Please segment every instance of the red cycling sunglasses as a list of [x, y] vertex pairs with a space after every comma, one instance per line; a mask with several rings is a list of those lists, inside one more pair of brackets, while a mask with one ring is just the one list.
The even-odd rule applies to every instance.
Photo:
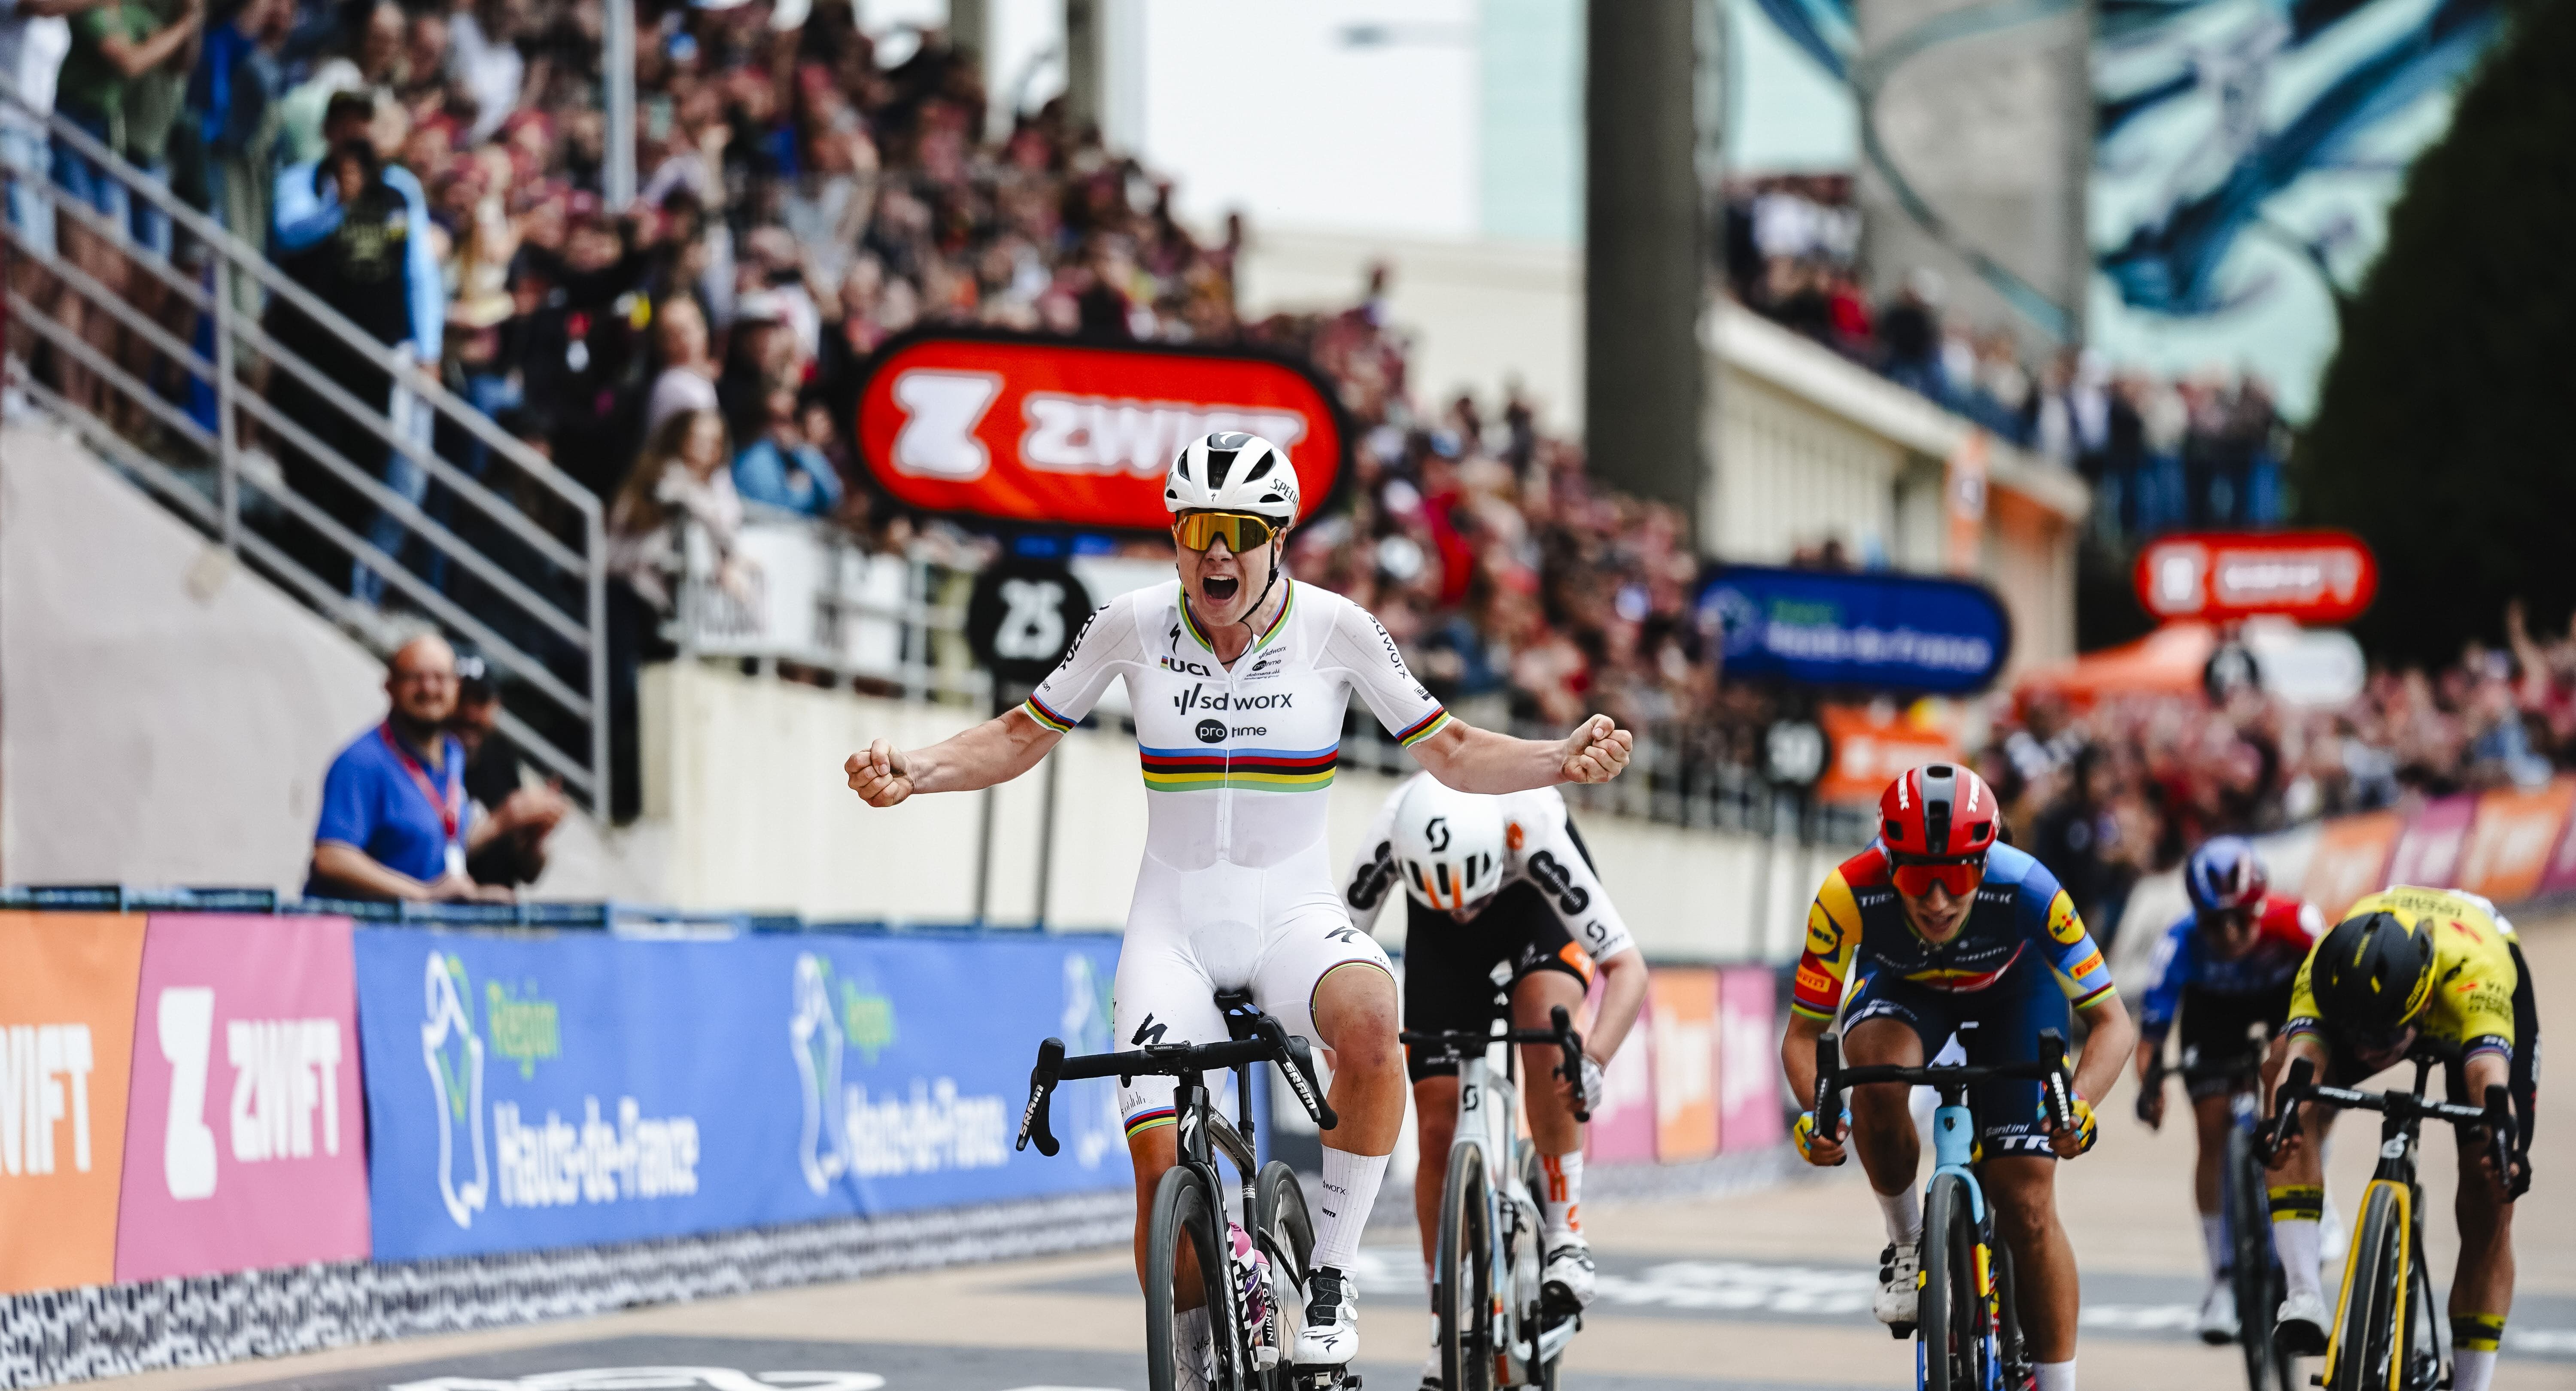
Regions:
[[1891, 859], [1891, 880], [1898, 893], [1910, 898], [1926, 896], [1937, 883], [1952, 897], [1963, 899], [1973, 894], [1981, 881], [1985, 863], [1984, 854], [1967, 856], [1920, 859], [1909, 857]]

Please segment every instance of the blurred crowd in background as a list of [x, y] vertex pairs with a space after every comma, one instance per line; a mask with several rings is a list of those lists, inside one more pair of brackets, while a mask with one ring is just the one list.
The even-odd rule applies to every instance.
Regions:
[[1945, 311], [1946, 283], [1937, 271], [1916, 268], [1890, 297], [1872, 298], [1860, 270], [1861, 214], [1851, 201], [1851, 179], [1844, 175], [1782, 175], [1736, 181], [1726, 192], [1724, 255], [1728, 288], [1742, 304], [2054, 462], [2075, 469], [2096, 489], [2095, 536], [2117, 549], [2183, 527], [2221, 529], [2278, 524], [2289, 514], [2282, 481], [2289, 433], [2261, 376], [2213, 368], [2172, 379], [2112, 367], [2097, 350], [2066, 349], [2038, 361], [2007, 326], [1973, 326]]
[[[718, 0], [641, 6], [639, 204], [621, 212], [603, 202], [597, 0], [460, 0], [449, 8], [259, 0], [202, 12], [196, 0], [14, 0], [0, 26], [65, 21], [62, 111], [315, 287], [365, 283], [383, 310], [366, 325], [598, 495], [607, 509], [617, 665], [628, 683], [672, 609], [676, 518], [706, 529], [728, 586], [757, 582], [728, 551], [746, 516], [772, 509], [834, 521], [877, 548], [901, 548], [945, 526], [905, 515], [871, 487], [848, 438], [861, 370], [882, 342], [919, 322], [974, 323], [1109, 339], [1257, 343], [1308, 357], [1336, 385], [1361, 430], [1351, 505], [1294, 533], [1293, 569], [1375, 610], [1429, 686], [1472, 722], [1562, 729], [1598, 709], [1645, 733], [1658, 756], [1686, 768], [1751, 768], [1774, 719], [1812, 710], [1805, 696], [1721, 678], [1695, 599], [1699, 569], [1683, 517], [1596, 486], [1575, 443], [1543, 432], [1530, 400], [1435, 397], [1410, 378], [1381, 268], [1343, 310], [1243, 319], [1234, 292], [1242, 223], [1206, 234], [1174, 218], [1170, 186], [1048, 107], [995, 113], [978, 71], [935, 32], [872, 39], [840, 0]], [[2015, 820], [2095, 902], [2203, 838], [2465, 786], [2533, 781], [2576, 759], [2576, 635], [2532, 638], [2516, 614], [2511, 648], [2472, 651], [2442, 673], [2378, 672], [2350, 709], [2296, 712], [2261, 695], [2111, 699], [2084, 711], [2043, 700], [2016, 703], [1971, 752], [2011, 803]], [[1765, 179], [1730, 191], [1724, 271], [1744, 304], [2070, 468], [2095, 484], [2107, 535], [2278, 521], [2283, 430], [2259, 378], [2155, 380], [2073, 352], [2030, 370], [2014, 337], [1946, 319], [1936, 276], [1872, 303], [1853, 265], [1861, 229], [1845, 179]], [[187, 239], [103, 195], [57, 140], [54, 185], [124, 225], [122, 255], [188, 258]], [[407, 228], [403, 266], [351, 227]], [[478, 471], [480, 445], [441, 433], [439, 452]], [[170, 66], [127, 74], [140, 48], [158, 44]], [[17, 194], [34, 154], [10, 145]], [[415, 500], [438, 489], [387, 474]], [[30, 90], [26, 44], [11, 80]], [[1831, 545], [1803, 562], [1848, 564]]]

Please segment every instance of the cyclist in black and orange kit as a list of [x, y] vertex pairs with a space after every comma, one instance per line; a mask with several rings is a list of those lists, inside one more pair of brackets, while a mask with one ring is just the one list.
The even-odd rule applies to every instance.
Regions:
[[[2102, 956], [2055, 877], [2027, 853], [1997, 842], [2001, 818], [1993, 793], [1972, 770], [1937, 762], [1905, 773], [1881, 797], [1881, 836], [1828, 877], [1811, 909], [1782, 1056], [1795, 1096], [1814, 1097], [1816, 1041], [1841, 1013], [1844, 1058], [1853, 1065], [1923, 1066], [1956, 1031], [1972, 1065], [2035, 1061], [2042, 1030], [2070, 1031], [2070, 1003], [2091, 1031], [2074, 1079], [2076, 1126], [2058, 1131], [2044, 1121], [2038, 1081], [1977, 1083], [1970, 1093], [1984, 1155], [1980, 1174], [2017, 1268], [2022, 1321], [2041, 1391], [2073, 1391], [2078, 1292], [2074, 1254], [2054, 1207], [2054, 1160], [2083, 1154], [2099, 1134], [2089, 1099], [2107, 1096], [2129, 1058], [2136, 1034]], [[1844, 1160], [1846, 1125], [1885, 1217], [1889, 1237], [1874, 1312], [1885, 1323], [1913, 1321], [1923, 1214], [1915, 1178], [1921, 1149], [1904, 1086], [1856, 1086], [1844, 1117], [1799, 1116], [1792, 1138], [1809, 1163], [1832, 1166]]]

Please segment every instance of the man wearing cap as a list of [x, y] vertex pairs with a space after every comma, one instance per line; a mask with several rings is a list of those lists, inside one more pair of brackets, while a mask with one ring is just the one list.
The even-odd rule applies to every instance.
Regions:
[[428, 633], [402, 644], [389, 661], [386, 688], [391, 705], [386, 719], [344, 747], [326, 774], [306, 896], [379, 900], [512, 900], [508, 887], [479, 888], [467, 875], [467, 857], [519, 823], [509, 809], [477, 818], [465, 792], [466, 754], [460, 741], [443, 727], [458, 702], [456, 655], [442, 638]]
[[509, 887], [534, 883], [546, 867], [545, 841], [570, 809], [557, 781], [531, 787], [524, 777], [522, 755], [509, 735], [498, 728], [501, 705], [491, 668], [483, 656], [469, 649], [457, 653], [458, 697], [448, 728], [465, 750], [464, 792], [479, 815], [507, 826], [479, 842], [468, 854], [467, 874], [477, 885]]

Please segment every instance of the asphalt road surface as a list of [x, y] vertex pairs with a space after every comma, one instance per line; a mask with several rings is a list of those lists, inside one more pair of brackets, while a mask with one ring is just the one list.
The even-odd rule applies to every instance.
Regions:
[[[147, 1374], [108, 1383], [119, 1391], [190, 1391], [228, 1387], [363, 1391], [1142, 1391], [1142, 1307], [1120, 1251], [816, 1287], [491, 1332], [382, 1344], [267, 1362]], [[1908, 1387], [1912, 1353], [1869, 1319], [1866, 1302], [1882, 1237], [1876, 1208], [1852, 1171], [1732, 1197], [1589, 1206], [1585, 1220], [1602, 1265], [1601, 1296], [1567, 1358], [1564, 1385], [1589, 1391], [1768, 1391]], [[2153, 1136], [2132, 1122], [2127, 1090], [2104, 1102], [2105, 1138], [2094, 1153], [2062, 1169], [2061, 1202], [2085, 1275], [2081, 1376], [2086, 1391], [2219, 1391], [2242, 1382], [2235, 1349], [2203, 1347], [2189, 1332], [2204, 1280], [2199, 1234], [2188, 1207], [2190, 1137], [2181, 1126]], [[2537, 1188], [2516, 1213], [2520, 1286], [2495, 1384], [2502, 1391], [2576, 1389], [2576, 1164], [2576, 1116], [2564, 1094], [2543, 1093]], [[1429, 1334], [1417, 1253], [1379, 1245], [1365, 1253], [1361, 1366], [1368, 1391], [1412, 1391]], [[2525, 924], [2526, 950], [2539, 983], [2545, 1034], [2566, 1039], [2576, 1025], [2576, 917]], [[2451, 1147], [2425, 1147], [2428, 1229], [2439, 1284], [2446, 1286], [2455, 1244], [2450, 1229]], [[2374, 1134], [2359, 1117], [2343, 1124], [2332, 1162], [2333, 1191], [2348, 1216], [2371, 1166]]]

